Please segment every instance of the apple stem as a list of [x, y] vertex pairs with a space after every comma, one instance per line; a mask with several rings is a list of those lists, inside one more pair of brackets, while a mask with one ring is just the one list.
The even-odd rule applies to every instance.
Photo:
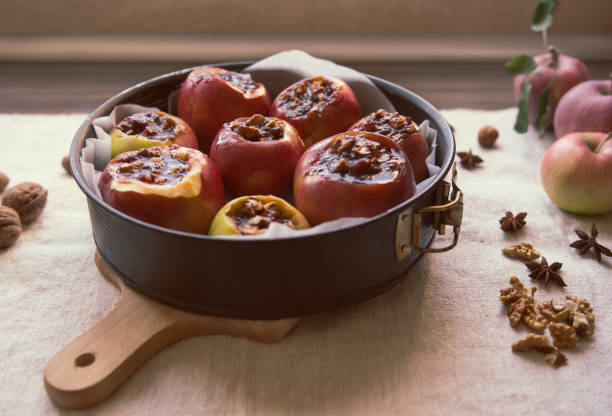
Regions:
[[551, 60], [550, 58], [550, 63], [553, 68], [556, 68], [558, 64], [558, 55], [559, 55], [557, 50], [554, 46], [550, 45], [548, 46], [548, 50], [550, 54]]
[[607, 136], [604, 139], [598, 146], [595, 150], [595, 153], [599, 153], [599, 152], [603, 146], [612, 136], [612, 132], [608, 132]]
[[543, 43], [544, 48], [548, 49], [549, 47], [547, 39], [547, 29], [545, 28], [541, 31], [542, 35]]

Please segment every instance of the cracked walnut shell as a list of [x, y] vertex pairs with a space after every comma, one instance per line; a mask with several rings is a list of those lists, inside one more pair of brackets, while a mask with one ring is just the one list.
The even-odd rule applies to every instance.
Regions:
[[6, 248], [12, 245], [20, 236], [22, 231], [21, 222], [18, 213], [10, 207], [0, 206], [0, 249]]
[[13, 208], [19, 214], [22, 224], [26, 224], [32, 222], [40, 215], [46, 204], [47, 198], [47, 191], [39, 184], [28, 182], [24, 182], [13, 187], [7, 190], [2, 200], [2, 205]]
[[540, 257], [541, 253], [536, 250], [533, 245], [529, 243], [524, 242], [519, 244], [509, 245], [502, 249], [503, 254], [510, 256], [518, 257], [527, 260], [531, 261], [536, 259]]

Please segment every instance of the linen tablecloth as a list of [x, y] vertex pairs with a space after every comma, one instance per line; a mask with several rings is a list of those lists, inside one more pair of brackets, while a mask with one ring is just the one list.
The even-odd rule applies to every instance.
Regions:
[[[459, 166], [459, 183], [465, 194], [464, 218], [458, 247], [447, 253], [426, 255], [399, 286], [367, 302], [330, 313], [306, 318], [279, 344], [267, 345], [227, 336], [194, 337], [167, 348], [142, 367], [125, 385], [101, 404], [78, 414], [249, 415], [283, 415], [512, 414], [611, 414], [612, 408], [612, 259], [606, 257], [599, 264], [591, 253], [581, 257], [568, 244], [576, 239], [574, 228], [589, 229], [595, 219], [602, 244], [612, 245], [612, 213], [589, 218], [561, 212], [545, 195], [539, 180], [539, 161], [553, 138], [540, 139], [533, 133], [519, 135], [511, 131], [516, 110], [482, 111], [456, 109], [442, 112], [455, 127], [458, 151], [471, 148], [485, 160], [478, 169], [469, 171]], [[11, 186], [23, 181], [40, 182], [49, 192], [47, 206], [38, 220], [26, 228], [15, 246], [0, 252], [0, 415], [71, 414], [53, 405], [45, 393], [42, 374], [51, 356], [109, 314], [120, 292], [100, 275], [93, 262], [94, 247], [85, 197], [72, 178], [64, 172], [59, 160], [67, 154], [71, 138], [86, 115], [0, 115], [0, 169], [11, 177]], [[511, 344], [527, 332], [522, 325], [513, 330], [498, 297], [512, 275], [539, 288], [535, 298], [542, 300], [572, 292], [590, 300], [596, 317], [596, 335], [567, 351], [568, 365], [554, 369], [537, 353], [512, 353]], [[568, 285], [565, 290], [530, 280], [524, 263], [501, 255], [501, 248], [510, 242], [530, 241], [550, 261], [562, 261], [562, 275]], [[515, 235], [502, 233], [497, 220], [507, 211], [528, 211], [526, 227]], [[477, 130], [488, 123], [501, 131], [496, 149], [482, 150], [476, 141]], [[436, 245], [448, 242], [439, 236]]]

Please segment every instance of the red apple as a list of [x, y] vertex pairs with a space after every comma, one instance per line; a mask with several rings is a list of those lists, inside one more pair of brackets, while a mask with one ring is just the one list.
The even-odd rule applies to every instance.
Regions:
[[547, 129], [552, 128], [553, 119], [555, 110], [560, 99], [569, 89], [582, 82], [588, 80], [590, 76], [586, 67], [582, 62], [573, 57], [557, 53], [554, 49], [551, 52], [533, 57], [538, 66], [531, 74], [523, 74], [515, 76], [513, 81], [515, 98], [518, 102], [521, 94], [521, 84], [528, 76], [532, 85], [529, 100], [529, 121], [534, 126], [537, 119], [538, 109], [538, 98], [541, 92], [552, 83], [551, 94], [551, 103], [552, 111], [550, 120]]
[[187, 232], [206, 233], [215, 214], [225, 203], [224, 189], [220, 173], [211, 161], [198, 150], [173, 145], [168, 147], [152, 147], [124, 153], [117, 156], [109, 162], [100, 177], [99, 187], [103, 200], [115, 208], [138, 219], [164, 227]]
[[346, 130], [361, 117], [361, 110], [356, 97], [351, 88], [344, 81], [331, 77], [318, 76], [299, 81], [288, 87], [279, 94], [272, 103], [271, 115], [289, 122], [295, 127], [307, 148], [323, 139]]
[[296, 207], [304, 214], [312, 225], [343, 217], [371, 217], [379, 214], [406, 200], [415, 194], [416, 186], [410, 164], [401, 148], [389, 138], [373, 133], [352, 131], [333, 136], [314, 145], [303, 154], [296, 168], [294, 179], [294, 190]]
[[251, 117], [244, 117], [225, 124], [216, 137], [211, 148], [210, 157], [221, 172], [225, 184], [234, 195], [272, 194], [282, 196], [290, 191], [295, 167], [304, 150], [304, 146], [295, 128], [283, 120], [258, 114]]
[[585, 131], [606, 133], [612, 130], [612, 80], [592, 80], [580, 83], [568, 91], [559, 102], [554, 119], [554, 129], [557, 137], [561, 137], [573, 132], [583, 132]]
[[186, 147], [198, 149], [198, 142], [195, 134], [189, 125], [183, 120], [177, 117], [161, 111], [156, 112], [136, 113], [125, 118], [112, 129], [110, 133], [111, 141], [111, 157], [127, 151], [162, 145], [167, 146], [174, 144], [180, 145]]
[[402, 149], [408, 157], [412, 167], [416, 182], [418, 183], [429, 177], [426, 159], [430, 151], [429, 144], [423, 133], [411, 118], [397, 113], [390, 113], [383, 109], [380, 109], [355, 123], [349, 130], [352, 131], [364, 131], [376, 133], [388, 137], [400, 145]]
[[209, 231], [209, 235], [242, 235], [246, 236], [264, 234], [272, 223], [278, 223], [294, 229], [304, 229], [310, 226], [304, 215], [283, 199], [270, 195], [255, 195], [239, 197], [229, 202], [216, 214]]
[[575, 132], [564, 136], [555, 141], [543, 157], [540, 173], [543, 187], [550, 199], [562, 209], [573, 213], [593, 215], [602, 213], [612, 210], [612, 141], [606, 133], [592, 132]]
[[229, 122], [237, 118], [252, 115], [258, 113], [268, 115], [270, 106], [270, 98], [263, 84], [253, 81], [248, 74], [242, 74], [215, 67], [201, 67], [192, 71], [182, 84], [179, 92], [177, 104], [178, 115], [186, 121], [194, 130], [198, 138], [200, 150], [207, 153], [218, 131], [224, 123]]

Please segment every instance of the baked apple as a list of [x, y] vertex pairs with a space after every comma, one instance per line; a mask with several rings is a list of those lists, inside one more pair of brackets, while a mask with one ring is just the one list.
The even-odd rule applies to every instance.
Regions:
[[375, 133], [388, 137], [400, 146], [410, 161], [417, 184], [429, 176], [426, 163], [426, 159], [430, 151], [429, 144], [423, 133], [416, 124], [410, 117], [401, 115], [398, 112], [390, 113], [383, 109], [380, 109], [355, 123], [349, 130], [354, 131], [363, 131]]
[[110, 205], [128, 215], [153, 224], [181, 231], [197, 233], [206, 233], [215, 214], [223, 205], [225, 201], [223, 184], [220, 173], [213, 163], [200, 151], [175, 145], [167, 147], [161, 146], [146, 148], [121, 154], [111, 160], [102, 173], [99, 182], [99, 189], [104, 200]]
[[216, 137], [211, 148], [210, 157], [221, 172], [226, 187], [236, 195], [271, 194], [282, 196], [290, 191], [295, 167], [304, 150], [304, 145], [295, 129], [286, 121], [257, 114], [250, 117], [244, 117], [225, 124]]
[[198, 149], [198, 143], [195, 133], [187, 123], [181, 119], [177, 117], [161, 111], [156, 112], [136, 113], [125, 118], [112, 129], [110, 133], [111, 141], [111, 157], [127, 151], [143, 148], [163, 145], [168, 146], [174, 144], [180, 145], [186, 147]]
[[227, 203], [216, 215], [211, 225], [209, 232], [210, 235], [246, 235], [244, 236], [256, 235], [264, 233], [273, 222], [285, 225], [294, 229], [304, 229], [310, 226], [304, 215], [300, 213], [297, 209], [282, 199], [271, 195], [257, 195], [253, 196], [245, 196], [237, 198]]
[[415, 194], [416, 188], [413, 172], [405, 154], [397, 144], [387, 137], [373, 133], [352, 131], [339, 134], [315, 144], [304, 153], [297, 165], [294, 177], [294, 190], [296, 206], [313, 225], [343, 217], [371, 217], [379, 214], [406, 200]]
[[208, 153], [213, 140], [223, 124], [240, 117], [249, 116], [257, 113], [267, 115], [270, 108], [270, 99], [267, 91], [263, 84], [253, 81], [249, 74], [242, 74], [215, 67], [200, 67], [191, 72], [180, 87], [177, 104], [177, 110], [179, 117], [183, 118], [195, 131], [201, 152]]
[[355, 95], [349, 86], [342, 80], [330, 77], [317, 76], [299, 81], [288, 87], [279, 94], [272, 103], [271, 116], [286, 120], [295, 127], [307, 148], [319, 141], [346, 130], [361, 117], [361, 110]]

